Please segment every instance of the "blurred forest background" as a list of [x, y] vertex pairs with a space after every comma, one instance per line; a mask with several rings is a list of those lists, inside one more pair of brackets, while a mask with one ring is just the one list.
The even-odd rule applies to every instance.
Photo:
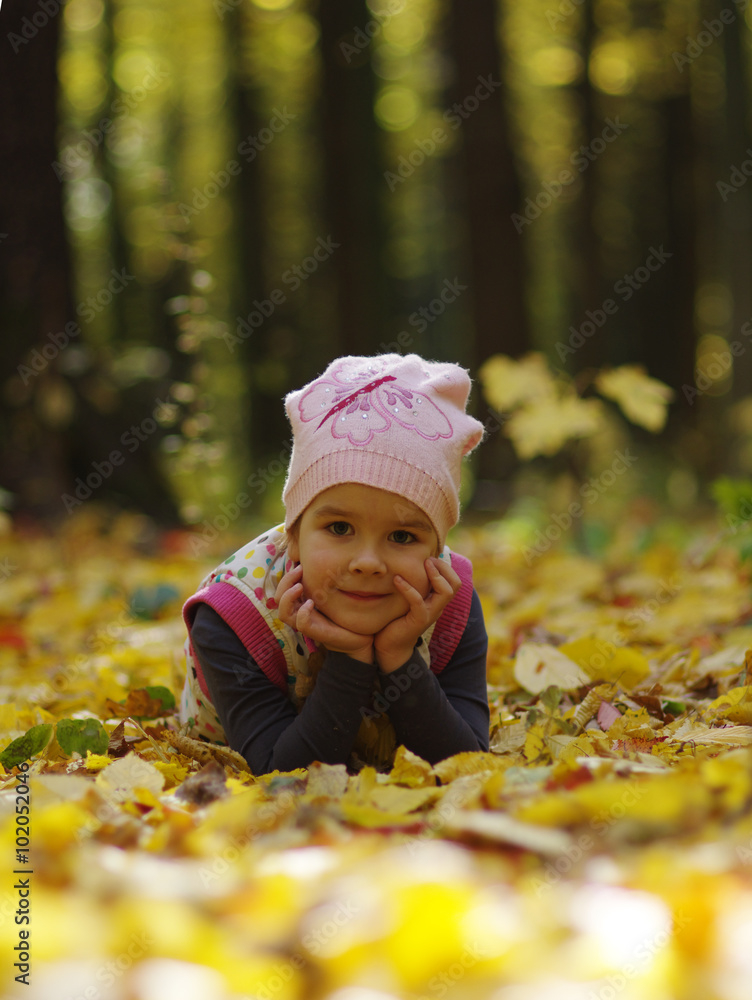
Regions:
[[[164, 524], [213, 525], [246, 493], [253, 513], [276, 516], [289, 448], [282, 396], [317, 375], [334, 356], [392, 350], [460, 361], [475, 377], [488, 357], [539, 352], [586, 395], [597, 368], [636, 363], [675, 390], [667, 426], [658, 438], [634, 427], [609, 441], [635, 441], [645, 456], [630, 486], [683, 510], [720, 474], [752, 475], [752, 156], [750, 14], [747, 0], [199, 0], [5, 0], [0, 13], [0, 356], [2, 505], [15, 515], [62, 519], [89, 499], [142, 511]], [[490, 431], [473, 463], [468, 508], [501, 513], [512, 502], [521, 464], [478, 387], [472, 403]], [[569, 455], [535, 459], [545, 476], [588, 472]]]

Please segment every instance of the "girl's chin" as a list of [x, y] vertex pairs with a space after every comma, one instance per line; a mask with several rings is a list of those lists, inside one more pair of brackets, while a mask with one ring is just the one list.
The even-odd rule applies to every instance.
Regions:
[[332, 617], [334, 623], [347, 630], [361, 635], [374, 636], [407, 612], [403, 611], [396, 615], [378, 616], [366, 612], [356, 615], [347, 615]]

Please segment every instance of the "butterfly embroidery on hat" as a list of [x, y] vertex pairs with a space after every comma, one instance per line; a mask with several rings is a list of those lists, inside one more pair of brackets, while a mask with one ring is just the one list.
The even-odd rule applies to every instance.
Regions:
[[348, 438], [352, 444], [367, 445], [377, 433], [387, 431], [394, 422], [428, 440], [453, 437], [451, 423], [443, 412], [425, 393], [405, 386], [393, 375], [382, 375], [376, 366], [351, 372], [338, 368], [331, 376], [316, 381], [299, 401], [299, 414], [304, 423], [318, 418], [317, 432], [328, 424], [335, 439]]

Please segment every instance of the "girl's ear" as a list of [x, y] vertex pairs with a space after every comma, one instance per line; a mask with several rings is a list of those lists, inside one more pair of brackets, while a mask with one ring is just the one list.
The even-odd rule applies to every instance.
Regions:
[[287, 551], [290, 559], [295, 563], [299, 563], [299, 544], [297, 535], [297, 531], [290, 531]]

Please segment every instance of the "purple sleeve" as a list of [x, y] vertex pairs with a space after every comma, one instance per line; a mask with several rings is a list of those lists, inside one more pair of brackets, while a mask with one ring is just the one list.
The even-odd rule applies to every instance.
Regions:
[[347, 763], [363, 717], [371, 710], [375, 680], [379, 676], [383, 699], [376, 702], [378, 708], [387, 710], [400, 742], [432, 763], [458, 752], [488, 748], [489, 722], [485, 666], [487, 640], [478, 596], [474, 594], [468, 624], [452, 658], [438, 677], [428, 670], [415, 652], [408, 662], [390, 675], [381, 674], [376, 665], [364, 664], [342, 653], [328, 652], [312, 692], [299, 714], [286, 694], [269, 679], [249, 655], [239, 638], [214, 610], [203, 604], [198, 607], [191, 633], [193, 647], [230, 746], [244, 756], [254, 774], [306, 767], [315, 760], [330, 763]]
[[[431, 764], [462, 751], [488, 750], [490, 714], [487, 697], [486, 665], [487, 639], [480, 602], [477, 593], [473, 592], [470, 614], [464, 633], [450, 661], [438, 676], [427, 670], [416, 652], [409, 662], [390, 674], [381, 676], [381, 695], [389, 704], [388, 712], [399, 742]], [[377, 707], [384, 707], [378, 700]]]

